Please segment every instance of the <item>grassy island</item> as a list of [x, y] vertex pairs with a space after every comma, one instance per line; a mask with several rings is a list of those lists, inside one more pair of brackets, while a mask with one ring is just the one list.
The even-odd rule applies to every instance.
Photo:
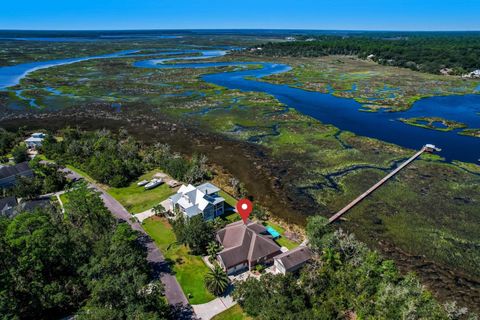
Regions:
[[419, 127], [440, 131], [453, 131], [451, 130], [466, 128], [466, 124], [459, 122], [451, 120], [447, 120], [439, 117], [416, 117], [414, 118], [406, 118], [408, 119], [403, 118], [399, 119], [401, 121], [406, 124]]
[[480, 128], [472, 128], [470, 129], [465, 129], [458, 133], [461, 135], [470, 136], [480, 138]]

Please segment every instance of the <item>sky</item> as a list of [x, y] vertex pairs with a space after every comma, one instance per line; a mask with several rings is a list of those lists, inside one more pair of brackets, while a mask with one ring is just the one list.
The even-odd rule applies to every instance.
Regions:
[[116, 30], [139, 29], [306, 29], [339, 30], [480, 30], [480, 0], [275, 0], [195, 0], [82, 0], [1, 0], [0, 5], [0, 29], [49, 30]]

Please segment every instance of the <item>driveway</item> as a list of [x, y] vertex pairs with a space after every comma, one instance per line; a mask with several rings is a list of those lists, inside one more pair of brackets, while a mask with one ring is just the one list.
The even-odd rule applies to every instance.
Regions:
[[[155, 278], [159, 278], [164, 285], [166, 298], [170, 305], [174, 305], [178, 308], [186, 307], [189, 305], [188, 301], [175, 277], [171, 273], [170, 267], [166, 262], [163, 255], [153, 241], [147, 234], [139, 222], [114, 198], [105, 191], [95, 184], [91, 183], [88, 185], [97, 191], [98, 191], [106, 206], [116, 218], [129, 224], [134, 230], [139, 231], [142, 235], [141, 239], [142, 243], [148, 250], [147, 261], [153, 266]], [[78, 173], [68, 169], [62, 169], [69, 177], [77, 179], [81, 177]]]
[[[235, 305], [236, 303], [228, 293], [225, 295], [217, 298], [205, 304], [193, 305], [192, 306], [198, 318], [204, 320], [208, 320]], [[232, 290], [230, 288], [229, 292]]]
[[141, 224], [145, 219], [147, 219], [156, 214], [153, 211], [153, 209], [150, 209], [145, 211], [134, 215], [134, 217], [138, 219]]

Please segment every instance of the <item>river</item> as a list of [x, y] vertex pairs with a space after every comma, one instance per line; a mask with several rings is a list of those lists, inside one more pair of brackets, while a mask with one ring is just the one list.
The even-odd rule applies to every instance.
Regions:
[[[370, 137], [413, 149], [418, 149], [426, 143], [432, 143], [442, 148], [440, 155], [448, 161], [457, 160], [476, 163], [480, 157], [480, 138], [459, 135], [457, 130], [446, 132], [411, 126], [400, 122], [398, 118], [427, 117], [438, 117], [465, 123], [470, 128], [480, 128], [480, 94], [430, 97], [419, 100], [407, 111], [395, 112], [380, 111], [376, 112], [360, 112], [361, 104], [352, 99], [337, 97], [331, 94], [309, 91], [284, 85], [273, 84], [255, 80], [267, 76], [292, 70], [289, 65], [263, 62], [217, 62], [171, 63], [175, 61], [206, 59], [218, 57], [227, 54], [222, 50], [189, 50], [183, 51], [162, 52], [161, 54], [200, 53], [201, 56], [174, 57], [162, 59], [149, 59], [135, 62], [133, 66], [141, 68], [203, 68], [229, 66], [262, 65], [260, 69], [241, 69], [228, 72], [211, 73], [201, 76], [204, 81], [231, 89], [261, 92], [271, 94], [288, 107], [293, 108], [320, 121], [354, 133], [358, 135]], [[94, 59], [117, 58], [132, 56], [148, 56], [157, 55], [161, 53], [145, 54], [137, 54], [135, 49], [111, 54], [79, 58], [73, 58], [20, 64], [15, 66], [0, 67], [0, 89], [6, 89], [19, 83], [22, 78], [36, 70]]]

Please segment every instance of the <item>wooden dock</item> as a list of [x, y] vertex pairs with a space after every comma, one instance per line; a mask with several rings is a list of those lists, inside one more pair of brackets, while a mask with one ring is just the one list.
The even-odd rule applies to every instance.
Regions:
[[427, 150], [426, 146], [425, 146], [414, 155], [403, 163], [401, 165], [386, 176], [361, 195], [351, 202], [346, 206], [331, 217], [329, 219], [329, 223], [333, 223], [342, 217], [345, 213], [364, 199], [370, 194], [377, 189], [396, 174], [407, 166]]

